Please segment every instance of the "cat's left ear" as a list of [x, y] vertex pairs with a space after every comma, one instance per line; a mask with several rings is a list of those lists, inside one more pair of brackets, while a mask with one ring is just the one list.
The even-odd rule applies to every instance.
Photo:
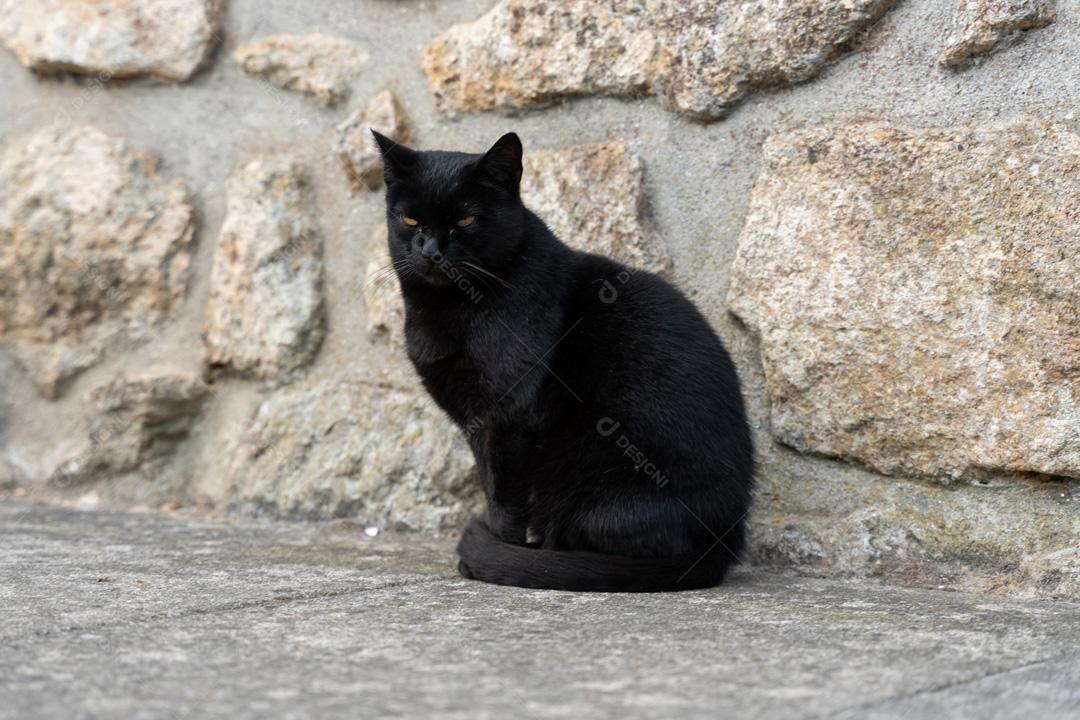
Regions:
[[521, 142], [516, 133], [511, 132], [502, 136], [487, 152], [479, 163], [480, 170], [490, 179], [500, 186], [517, 194], [522, 174], [522, 160], [523, 150]]
[[384, 181], [389, 184], [406, 176], [416, 162], [418, 157], [417, 152], [371, 129], [371, 132], [383, 158]]

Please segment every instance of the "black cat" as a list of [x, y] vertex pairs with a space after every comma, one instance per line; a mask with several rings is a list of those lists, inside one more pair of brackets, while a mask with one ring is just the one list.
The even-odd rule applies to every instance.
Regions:
[[[689, 300], [658, 276], [565, 246], [521, 200], [522, 146], [515, 133], [505, 135], [485, 154], [414, 151], [375, 133], [384, 161], [389, 249], [404, 297], [407, 353], [431, 396], [465, 432], [474, 453], [487, 502], [487, 523], [474, 519], [458, 544], [461, 575], [489, 582], [535, 588], [606, 591], [653, 591], [698, 588], [719, 584], [743, 548], [753, 480], [753, 448], [734, 364], [707, 322]], [[582, 187], [581, 194], [603, 189]]]

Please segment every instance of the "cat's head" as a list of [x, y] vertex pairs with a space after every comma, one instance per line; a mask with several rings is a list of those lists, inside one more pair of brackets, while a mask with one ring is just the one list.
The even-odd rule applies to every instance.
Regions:
[[523, 237], [524, 210], [519, 193], [522, 170], [522, 146], [517, 134], [507, 133], [484, 154], [413, 150], [372, 131], [383, 158], [390, 254], [402, 283], [442, 287], [451, 285], [457, 277], [475, 275], [484, 271], [500, 276], [519, 254]]

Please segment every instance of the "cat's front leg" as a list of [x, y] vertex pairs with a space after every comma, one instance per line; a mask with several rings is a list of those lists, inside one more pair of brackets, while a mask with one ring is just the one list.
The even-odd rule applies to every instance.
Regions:
[[508, 543], [520, 545], [525, 545], [527, 540], [528, 518], [527, 511], [504, 504], [492, 503], [489, 499], [487, 507], [488, 524], [494, 536]]
[[488, 524], [493, 535], [504, 542], [524, 545], [530, 520], [529, 503], [531, 489], [521, 470], [525, 451], [531, 444], [530, 435], [520, 430], [499, 432], [493, 429], [486, 432], [475, 450], [480, 471], [480, 477], [486, 499]]

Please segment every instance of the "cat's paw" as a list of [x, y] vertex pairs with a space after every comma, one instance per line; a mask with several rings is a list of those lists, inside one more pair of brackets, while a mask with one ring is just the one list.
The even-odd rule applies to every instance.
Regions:
[[473, 580], [475, 576], [465, 558], [475, 556], [480, 550], [480, 546], [491, 539], [491, 533], [486, 523], [474, 516], [464, 530], [458, 545], [458, 553], [460, 558], [458, 566], [458, 570], [462, 577]]
[[474, 553], [480, 552], [481, 546], [486, 544], [491, 541], [491, 530], [487, 526], [487, 522], [475, 516], [461, 533], [461, 540], [458, 541], [458, 556], [464, 558], [470, 557]]
[[463, 531], [458, 546], [459, 555], [462, 555], [468, 549], [476, 546], [492, 537], [492, 532], [488, 524], [479, 518], [473, 517]]

